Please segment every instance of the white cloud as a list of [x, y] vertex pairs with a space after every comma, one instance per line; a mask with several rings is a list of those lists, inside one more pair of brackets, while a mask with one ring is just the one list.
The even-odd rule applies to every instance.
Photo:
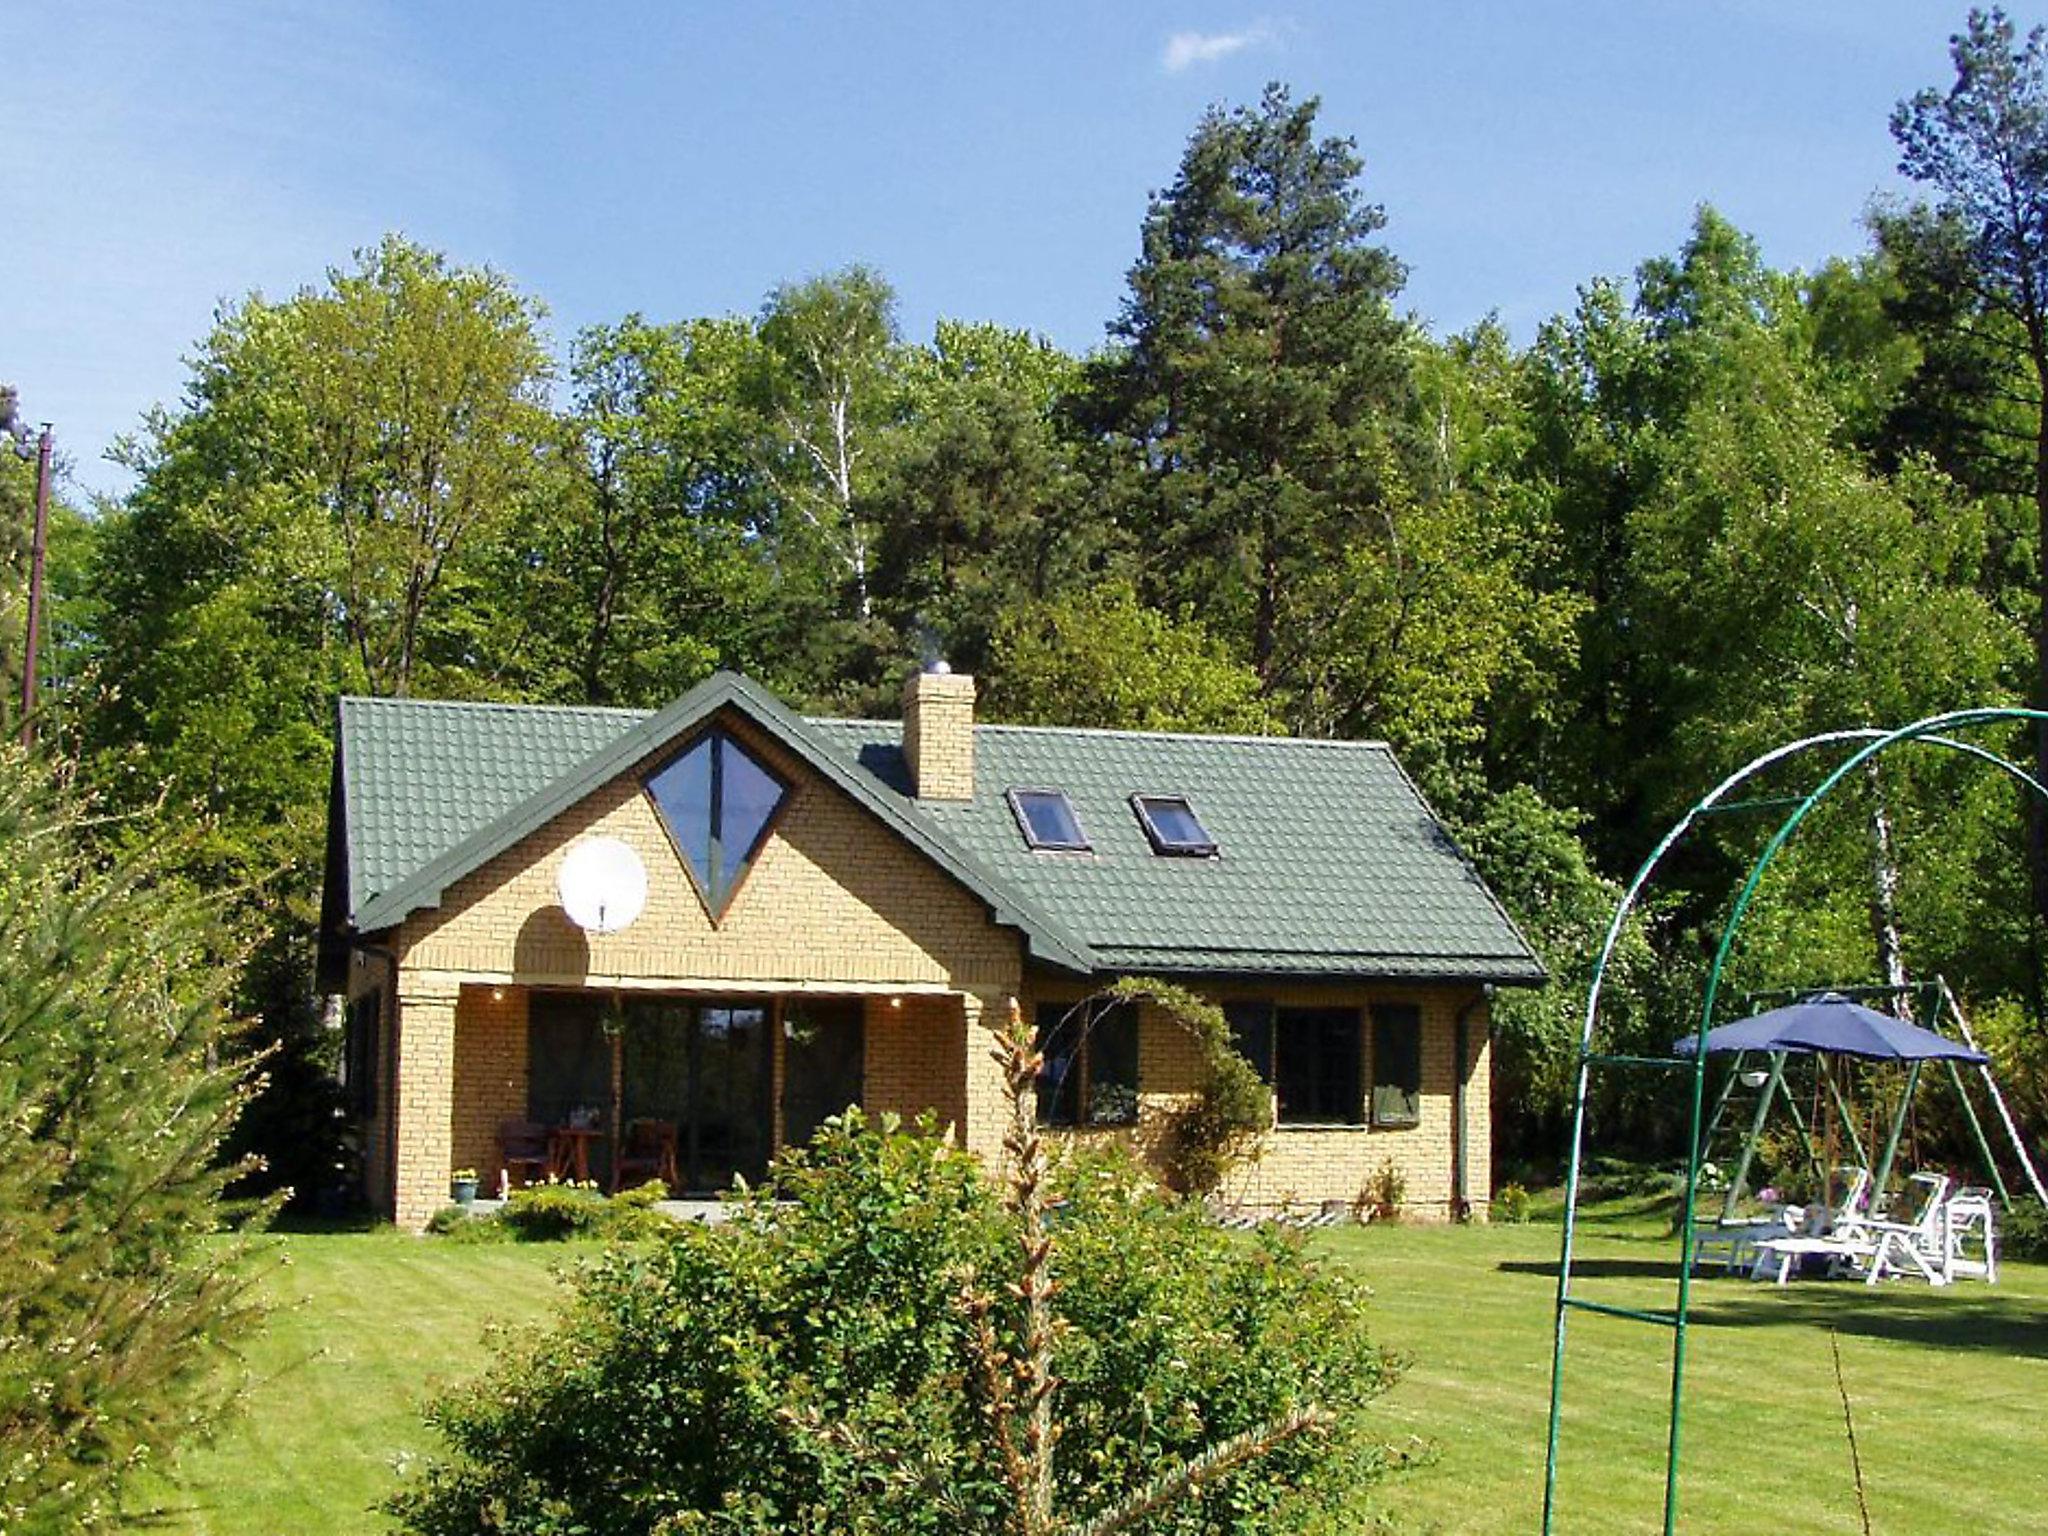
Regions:
[[1234, 32], [1208, 33], [1185, 31], [1174, 33], [1167, 41], [1161, 59], [1162, 68], [1168, 73], [1180, 73], [1196, 65], [1214, 63], [1249, 48], [1271, 45], [1275, 40], [1273, 28], [1263, 21]]

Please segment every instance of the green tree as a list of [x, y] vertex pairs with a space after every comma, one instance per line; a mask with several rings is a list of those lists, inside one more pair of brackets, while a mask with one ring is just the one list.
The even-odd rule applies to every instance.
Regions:
[[756, 384], [765, 420], [761, 460], [776, 497], [768, 529], [786, 585], [803, 575], [822, 616], [857, 625], [872, 618], [872, 569], [876, 531], [862, 504], [875, 438], [886, 425], [899, 340], [894, 290], [877, 271], [855, 264], [838, 272], [777, 287], [763, 305], [758, 324], [764, 363]]
[[7, 1213], [7, 1241], [0, 1245], [0, 1498], [9, 1531], [51, 1535], [113, 1525], [127, 1480], [212, 1423], [235, 1387], [219, 1367], [255, 1320], [240, 1243], [219, 1238], [223, 1189], [241, 1170], [218, 1155], [253, 1086], [249, 1063], [232, 1055], [223, 1007], [229, 975], [212, 952], [219, 937], [155, 855], [107, 862], [82, 831], [83, 808], [58, 794], [42, 767], [0, 743], [0, 1205]]
[[1315, 99], [1298, 104], [1274, 84], [1255, 108], [1209, 112], [1195, 129], [1171, 188], [1152, 199], [1111, 349], [1094, 367], [1088, 416], [1106, 443], [1114, 504], [1152, 556], [1145, 587], [1170, 607], [1199, 603], [1206, 622], [1246, 657], [1270, 692], [1297, 684], [1301, 651], [1316, 627], [1301, 588], [1337, 552], [1384, 529], [1403, 469], [1398, 452], [1411, 406], [1410, 333], [1391, 306], [1404, 278], [1400, 263], [1374, 239], [1385, 216], [1359, 189], [1362, 162], [1350, 140], [1317, 137]]
[[[1894, 221], [1893, 245], [1931, 254], [1954, 294], [1965, 297], [1951, 315], [1971, 335], [1960, 355], [1989, 363], [1975, 383], [1980, 402], [1989, 394], [1993, 409], [1978, 416], [1980, 427], [1994, 428], [2000, 405], [2019, 405], [2027, 435], [2003, 441], [1997, 457], [2018, 457], [2034, 515], [2034, 664], [2029, 695], [2034, 706], [2048, 708], [2048, 33], [2036, 26], [2022, 40], [2002, 10], [1971, 10], [1964, 31], [1950, 39], [1955, 79], [1947, 92], [1926, 88], [1898, 105], [1891, 122], [1903, 175], [1932, 189], [1937, 201], [1929, 213]], [[2030, 814], [2033, 897], [2037, 918], [2048, 924], [2048, 814], [2035, 804]], [[2048, 728], [2035, 732], [2036, 777], [2048, 778]], [[2015, 354], [2001, 368], [1998, 349]]]
[[[1958, 703], [2007, 697], [2023, 641], [1998, 598], [1988, 508], [1913, 453], [1885, 452], [1883, 423], [1915, 360], [1884, 308], [1889, 271], [1830, 269], [1813, 279], [1767, 270], [1750, 240], [1706, 209], [1679, 255], [1643, 264], [1633, 307], [1609, 284], [1589, 290], [1575, 316], [1547, 327], [1537, 346], [1529, 478], [1554, 485], [1569, 577], [1592, 600], [1582, 624], [1579, 727], [1560, 733], [1554, 786], [1598, 815], [1599, 846], [1618, 869], [1632, 866], [1671, 818], [1727, 769], [1788, 738], [1845, 726], [1904, 720]], [[1806, 832], [1781, 888], [1799, 899], [1768, 900], [1754, 925], [1774, 985], [1857, 972], [1893, 979], [1967, 955], [2007, 891], [1996, 852], [2005, 844], [1946, 764], [1890, 763]], [[1754, 848], [1745, 829], [1719, 822], [1693, 856], [1675, 934], [1714, 914]]]
[[963, 671], [987, 671], [995, 616], [1008, 602], [1036, 602], [1086, 580], [1108, 556], [1117, 532], [1092, 514], [1059, 417], [1079, 378], [1079, 363], [1040, 338], [995, 326], [940, 321], [930, 345], [904, 348], [898, 369], [895, 424], [882, 443], [869, 502], [878, 531], [875, 590], [879, 610], [919, 647], [937, 649]]
[[[226, 310], [196, 353], [181, 408], [155, 412], [125, 454], [138, 483], [94, 541], [93, 706], [84, 726], [86, 779], [116, 808], [135, 813], [109, 830], [113, 841], [175, 836], [180, 874], [222, 897], [252, 947], [237, 1006], [287, 1046], [278, 1084], [318, 1081], [323, 1048], [311, 985], [309, 944], [323, 841], [335, 695], [348, 690], [491, 693], [514, 658], [483, 649], [493, 632], [516, 654], [518, 628], [483, 622], [500, 599], [471, 565], [546, 478], [555, 432], [541, 398], [548, 366], [533, 307], [495, 273], [463, 269], [394, 237], [360, 256], [357, 266], [278, 304], [255, 296]], [[269, 1147], [273, 1175], [309, 1191], [335, 1180], [333, 1121], [318, 1095], [264, 1105], [252, 1125], [276, 1111], [290, 1124]]]
[[[1557, 537], [1545, 495], [1515, 478], [1529, 428], [1520, 394], [1522, 365], [1498, 325], [1487, 322], [1440, 345], [1417, 343], [1414, 373], [1419, 418], [1428, 428], [1418, 470], [1387, 482], [1381, 528], [1336, 548], [1302, 584], [1315, 619], [1298, 668], [1300, 681], [1288, 711], [1294, 729], [1345, 736], [1374, 735], [1389, 740], [1434, 793], [1460, 807], [1485, 785], [1484, 744], [1516, 720], [1538, 730], [1552, 719], [1558, 683], [1574, 652], [1584, 597], [1556, 580]], [[1527, 763], [1508, 757], [1500, 783], [1521, 782], [1530, 775]]]
[[758, 365], [759, 343], [744, 319], [703, 319], [661, 326], [632, 315], [615, 324], [588, 328], [577, 339], [570, 371], [573, 393], [553, 489], [534, 497], [531, 513], [502, 529], [480, 565], [495, 597], [487, 619], [507, 633], [489, 649], [519, 658], [514, 678], [522, 694], [566, 701], [654, 706], [668, 701], [720, 664], [761, 668], [773, 649], [760, 642], [772, 573], [756, 538], [766, 512], [766, 495], [753, 455], [760, 421], [746, 400], [747, 380]]
[[995, 629], [986, 707], [989, 718], [1015, 723], [1165, 731], [1204, 731], [1262, 734], [1276, 730], [1277, 721], [1253, 671], [1231, 657], [1227, 647], [1190, 616], [1175, 618], [1143, 603], [1127, 583], [1113, 582], [1039, 603], [1021, 602], [1004, 610]]

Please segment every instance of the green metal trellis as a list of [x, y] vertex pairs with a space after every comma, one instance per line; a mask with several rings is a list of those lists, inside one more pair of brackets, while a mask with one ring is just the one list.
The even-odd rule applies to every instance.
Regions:
[[[2048, 802], [2048, 788], [2016, 763], [1982, 746], [1948, 733], [2001, 723], [2048, 722], [2048, 711], [1992, 706], [1939, 714], [1891, 731], [1863, 728], [1824, 733], [1788, 743], [1760, 756], [1714, 787], [1665, 834], [1635, 875], [1615, 910], [1593, 973], [1583, 1022], [1556, 1298], [1542, 1532], [1551, 1536], [1557, 1514], [1557, 1483], [1569, 1314], [1582, 1311], [1668, 1328], [1673, 1333], [1663, 1528], [1665, 1536], [1676, 1532], [1687, 1332], [1693, 1264], [1694, 1221], [1704, 1149], [1706, 1034], [1712, 1026], [1721, 979], [1738, 930], [1767, 869], [1807, 816], [1855, 769], [1900, 743], [1917, 743], [1959, 752], [1995, 766]], [[1680, 1259], [1674, 1307], [1668, 1311], [1614, 1306], [1574, 1295], [1572, 1269], [1591, 1073], [1597, 1068], [1637, 1067], [1691, 1071], [1688, 1163], [1679, 1233]], [[1789, 809], [1752, 865], [1719, 938], [1704, 993], [1698, 1032], [1701, 1047], [1689, 1058], [1657, 1058], [1605, 1053], [1595, 1049], [1604, 976], [1631, 913], [1666, 855], [1703, 817]], [[1811, 751], [1853, 747], [1806, 795], [1729, 799], [1731, 792], [1781, 764]]]

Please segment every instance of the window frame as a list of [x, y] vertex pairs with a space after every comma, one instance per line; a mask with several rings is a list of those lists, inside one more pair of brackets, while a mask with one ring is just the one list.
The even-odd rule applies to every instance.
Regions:
[[[1422, 1124], [1423, 1016], [1420, 1004], [1402, 1001], [1373, 1003], [1369, 1010], [1371, 1026], [1371, 1056], [1368, 1087], [1368, 1105], [1371, 1124], [1378, 1129], [1412, 1129]], [[1397, 1053], [1383, 1048], [1383, 1030], [1390, 1031], [1398, 1027], [1410, 1030], [1409, 1041], [1403, 1052], [1412, 1071], [1412, 1082], [1395, 1083], [1383, 1076], [1386, 1057]], [[1383, 1112], [1381, 1095], [1383, 1088], [1401, 1094], [1407, 1106], [1399, 1112]]]
[[[1026, 845], [1032, 851], [1093, 853], [1093, 846], [1070, 795], [1063, 789], [1031, 786], [1013, 786], [1005, 791], [1006, 800]], [[1046, 841], [1039, 838], [1024, 807], [1022, 796], [1055, 797], [1063, 803], [1073, 824], [1077, 841]]]
[[374, 1118], [378, 1110], [380, 1049], [384, 1033], [384, 988], [378, 984], [348, 1000], [344, 1009], [344, 1034], [340, 1079], [346, 1111], [361, 1121]]
[[[640, 775], [641, 790], [714, 926], [720, 923], [750, 875], [765, 844], [786, 813], [797, 791], [791, 780], [720, 723], [700, 729]], [[741, 753], [764, 776], [775, 784], [780, 792], [776, 804], [746, 848], [731, 879], [714, 892], [698, 872], [653, 787], [654, 781], [691, 753], [701, 743], [707, 744], [711, 754], [707, 807], [710, 817], [708, 860], [713, 881], [718, 881], [725, 851], [719, 835], [724, 812], [722, 748], [728, 745]]]
[[[1130, 795], [1129, 801], [1157, 857], [1214, 858], [1220, 856], [1220, 847], [1193, 804], [1192, 796], [1179, 792], [1140, 792]], [[1154, 820], [1150, 808], [1151, 802], [1173, 802], [1179, 805], [1201, 831], [1203, 840], [1199, 843], [1185, 842], [1169, 838]]]
[[[1047, 1115], [1043, 1064], [1034, 1089], [1034, 1122], [1044, 1129], [1083, 1131], [1133, 1129], [1140, 1123], [1142, 1108], [1142, 1019], [1140, 1009], [1132, 1001], [1095, 999], [1078, 1001], [1043, 1001], [1034, 1006], [1033, 1047], [1044, 1053], [1044, 1042], [1051, 1031], [1072, 1022], [1079, 1028], [1068, 1071], [1073, 1080], [1069, 1114], [1056, 1117]], [[1128, 1113], [1115, 1119], [1093, 1118], [1094, 1047], [1099, 1025], [1113, 1013], [1128, 1018], [1131, 1035], [1131, 1103]], [[1055, 1105], [1069, 1083], [1064, 1077], [1055, 1093]], [[1076, 1011], [1086, 1007], [1085, 1016], [1075, 1019]]]
[[[1280, 1129], [1359, 1129], [1369, 1126], [1369, 1103], [1366, 1091], [1366, 1008], [1335, 1005], [1276, 1005], [1272, 1014], [1273, 1084], [1276, 1124]], [[1349, 1083], [1342, 1086], [1342, 1114], [1327, 1113], [1326, 1090], [1316, 1093], [1312, 1112], [1290, 1105], [1285, 1090], [1289, 1075], [1282, 1070], [1281, 1059], [1290, 1017], [1298, 1025], [1306, 1019], [1320, 1017], [1325, 1030], [1314, 1042], [1316, 1084], [1320, 1090], [1329, 1076], [1320, 1070], [1332, 1036], [1327, 1027], [1341, 1018], [1348, 1020], [1349, 1043], [1346, 1049], [1351, 1070]]]

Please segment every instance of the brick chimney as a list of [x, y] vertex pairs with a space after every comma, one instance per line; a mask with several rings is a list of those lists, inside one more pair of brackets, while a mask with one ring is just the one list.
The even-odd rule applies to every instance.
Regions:
[[903, 750], [915, 793], [920, 799], [961, 801], [973, 798], [975, 781], [974, 728], [975, 683], [971, 676], [952, 674], [941, 662], [915, 673], [907, 680], [902, 694]]

